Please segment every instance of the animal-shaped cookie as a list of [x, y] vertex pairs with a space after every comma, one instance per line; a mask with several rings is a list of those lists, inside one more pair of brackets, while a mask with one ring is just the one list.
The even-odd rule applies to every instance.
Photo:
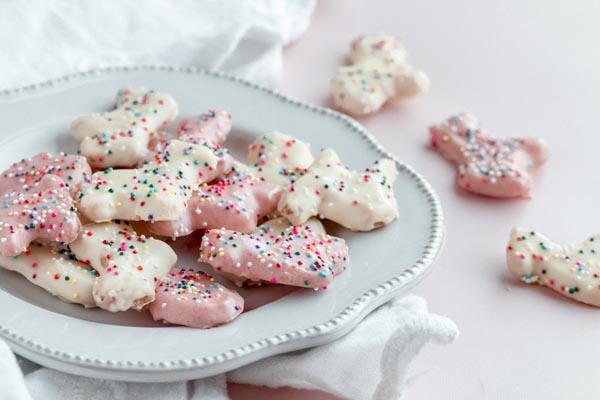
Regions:
[[335, 277], [345, 270], [348, 264], [348, 247], [343, 239], [315, 232], [306, 226], [292, 226], [275, 235], [247, 234], [225, 229], [208, 229], [202, 239], [199, 261], [209, 263], [216, 271], [254, 282], [264, 281], [276, 284], [326, 289]]
[[211, 276], [200, 270], [180, 268], [173, 268], [168, 275], [161, 280], [156, 290], [156, 300], [149, 305], [149, 310], [156, 321], [205, 329], [228, 323], [242, 313], [244, 306], [244, 300], [238, 293], [222, 285]]
[[[254, 229], [254, 236], [259, 238], [265, 242], [274, 242], [279, 239], [286, 230], [294, 226], [286, 217], [277, 217], [266, 221]], [[219, 273], [240, 287], [247, 285], [252, 286], [256, 284], [260, 285], [263, 281], [252, 281], [240, 276], [238, 276], [225, 272], [222, 269]], [[311, 218], [303, 225], [309, 228], [316, 234], [326, 234], [326, 230], [320, 220], [316, 218]]]
[[158, 235], [174, 238], [187, 235], [199, 229], [210, 229], [224, 227], [229, 229], [247, 233], [252, 233], [258, 223], [259, 219], [272, 213], [276, 210], [282, 191], [281, 187], [257, 179], [252, 175], [240, 172], [231, 174], [226, 178], [211, 185], [202, 185], [189, 199], [186, 211], [182, 218], [172, 221], [160, 221], [149, 223], [148, 227], [151, 232]]
[[192, 194], [202, 183], [211, 181], [228, 173], [233, 163], [231, 156], [224, 150], [215, 153], [211, 148], [201, 145], [172, 140], [161, 153], [155, 154], [155, 159], [136, 169], [109, 169], [93, 174], [90, 183], [83, 185], [80, 197], [80, 211], [91, 220], [101, 222], [116, 219], [152, 221], [176, 220], [182, 217], [186, 210], [188, 200]]
[[178, 140], [199, 144], [207, 142], [215, 144], [220, 144], [224, 142], [232, 127], [232, 116], [228, 112], [221, 110], [211, 110], [198, 116], [194, 116], [181, 120], [176, 135]]
[[178, 128], [175, 134], [164, 131], [160, 131], [151, 137], [149, 145], [150, 151], [155, 153], [161, 151], [167, 142], [174, 139], [197, 144], [207, 144], [217, 147], [225, 141], [232, 127], [232, 116], [228, 112], [221, 110], [210, 110], [205, 113], [199, 115], [186, 118], [180, 121]]
[[91, 175], [91, 170], [87, 161], [84, 157], [77, 155], [70, 155], [63, 153], [54, 154], [56, 153], [44, 152], [15, 163], [1, 174], [0, 185], [0, 194], [4, 194], [14, 190], [18, 192], [27, 192], [34, 184], [39, 182], [46, 175], [55, 175], [59, 177], [63, 180], [65, 185], [69, 190], [72, 196], [75, 196], [84, 182], [88, 181]]
[[401, 97], [411, 97], [425, 92], [429, 86], [429, 79], [424, 72], [415, 69], [406, 62], [407, 54], [405, 49], [396, 37], [387, 35], [370, 35], [357, 37], [352, 43], [349, 58], [349, 66], [341, 67], [333, 81], [331, 89], [333, 101], [336, 108], [353, 115], [365, 115], [377, 111], [389, 100]]
[[530, 170], [542, 164], [548, 159], [548, 146], [543, 140], [536, 138], [510, 138], [502, 139], [490, 137], [480, 126], [476, 118], [469, 113], [462, 113], [452, 117], [440, 124], [430, 127], [430, 138], [432, 147], [436, 150], [445, 158], [457, 165], [457, 176], [456, 181], [459, 187], [472, 192], [491, 197], [505, 198], [518, 197], [530, 198], [533, 180], [530, 174]]
[[68, 189], [62, 179], [55, 175], [46, 175], [39, 182], [34, 184], [25, 191], [12, 191], [0, 196], [0, 255], [7, 256], [15, 256], [24, 252], [29, 244], [33, 241], [70, 243], [77, 238], [81, 225], [73, 200]]
[[508, 269], [527, 283], [537, 283], [550, 288], [565, 296], [577, 301], [600, 307], [600, 235], [592, 236], [579, 245], [563, 246], [555, 243], [539, 232], [519, 228], [512, 230], [507, 249], [507, 261]]
[[76, 259], [68, 248], [55, 249], [47, 245], [32, 243], [27, 251], [19, 255], [10, 257], [0, 255], [0, 266], [23, 275], [29, 281], [68, 303], [80, 304], [87, 308], [96, 306], [92, 293], [93, 288], [98, 273], [90, 266], [80, 262]]
[[171, 96], [141, 87], [131, 89], [122, 89], [118, 91], [114, 110], [101, 114], [96, 114], [78, 118], [72, 123], [71, 130], [74, 137], [81, 141], [80, 148], [82, 155], [86, 157], [92, 166], [96, 168], [121, 167], [129, 167], [134, 166], [147, 154], [150, 137], [156, 134], [158, 129], [176, 117], [178, 109], [177, 104]]
[[262, 180], [281, 186], [287, 186], [301, 177], [312, 163], [314, 159], [310, 150], [310, 145], [291, 136], [278, 132], [270, 132], [259, 137], [250, 145], [247, 158], [247, 163], [250, 167], [250, 172]]
[[81, 235], [70, 246], [77, 259], [92, 266], [98, 272], [99, 276], [93, 290], [93, 294], [95, 301], [98, 306], [111, 312], [124, 311], [131, 309], [140, 310], [155, 299], [155, 290], [160, 280], [167, 275], [176, 262], [177, 257], [173, 250], [164, 242], [137, 234], [127, 222], [116, 221], [105, 223], [93, 223], [84, 225]]
[[357, 231], [369, 231], [387, 224], [391, 222], [398, 217], [398, 208], [392, 186], [398, 174], [395, 162], [388, 159], [383, 159], [377, 162], [363, 173], [352, 171], [345, 167], [334, 150], [326, 149], [319, 154], [306, 173], [285, 191], [278, 205], [278, 211], [296, 225], [304, 224], [312, 215], [331, 220], [349, 229]]

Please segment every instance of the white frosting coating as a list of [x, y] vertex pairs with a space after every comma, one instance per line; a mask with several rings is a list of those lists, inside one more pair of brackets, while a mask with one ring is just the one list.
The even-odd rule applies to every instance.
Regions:
[[97, 274], [93, 268], [76, 260], [68, 249], [55, 250], [46, 245], [33, 243], [25, 253], [12, 257], [0, 256], [0, 265], [8, 270], [15, 271], [24, 276], [27, 280], [66, 302], [80, 304], [87, 308], [96, 306], [92, 293]]
[[507, 265], [509, 270], [527, 283], [538, 283], [574, 300], [600, 307], [600, 235], [593, 236], [579, 245], [563, 246], [557, 244], [538, 232], [519, 228], [512, 230], [507, 250]]
[[224, 151], [215, 152], [212, 147], [173, 140], [168, 142], [163, 152], [156, 154], [154, 160], [137, 169], [107, 170], [93, 174], [90, 183], [83, 185], [80, 197], [80, 211], [91, 220], [101, 222], [116, 219], [153, 221], [174, 220], [181, 218], [186, 210], [188, 200], [194, 190], [202, 184], [225, 174], [231, 169], [232, 158]]
[[100, 224], [94, 223], [85, 225], [79, 238], [69, 246], [79, 260], [88, 263], [98, 271], [99, 277], [93, 289], [93, 295], [96, 303], [99, 307], [113, 312], [131, 309], [141, 310], [143, 306], [155, 300], [155, 290], [160, 280], [167, 275], [178, 259], [175, 252], [165, 243], [156, 239], [137, 234], [127, 222], [109, 222]]
[[72, 123], [71, 130], [74, 137], [81, 141], [81, 154], [86, 157], [91, 165], [97, 168], [118, 167], [128, 167], [136, 165], [141, 158], [147, 153], [150, 137], [157, 134], [157, 129], [176, 117], [178, 109], [177, 104], [170, 95], [152, 91], [142, 87], [131, 89], [119, 89], [115, 102], [115, 109], [102, 114], [95, 114], [78, 118]]
[[339, 68], [338, 72], [332, 83], [331, 91], [335, 107], [354, 115], [364, 115], [377, 111], [390, 99], [400, 97], [411, 97], [425, 92], [429, 86], [429, 79], [425, 73], [415, 69], [406, 62], [406, 51], [396, 37], [387, 35], [371, 35], [359, 37], [353, 41], [349, 57], [350, 65]]
[[326, 149], [318, 155], [306, 174], [288, 188], [280, 200], [278, 207], [278, 211], [295, 225], [301, 225], [313, 216], [331, 220], [351, 230], [368, 231], [382, 226], [391, 222], [398, 217], [398, 209], [392, 186], [398, 174], [395, 163], [391, 160], [385, 159], [378, 161], [364, 173], [360, 173], [347, 169], [341, 162], [336, 152], [330, 149]]
[[247, 158], [247, 163], [251, 172], [259, 178], [267, 182], [283, 186], [287, 186], [299, 178], [311, 164], [314, 159], [311, 153], [309, 144], [293, 137], [279, 132], [269, 132], [259, 137], [250, 145]]

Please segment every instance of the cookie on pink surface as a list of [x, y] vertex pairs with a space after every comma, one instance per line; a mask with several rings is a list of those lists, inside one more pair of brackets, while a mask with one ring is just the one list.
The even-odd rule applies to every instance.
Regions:
[[184, 216], [180, 219], [172, 221], [160, 221], [148, 223], [148, 227], [151, 232], [158, 235], [174, 238], [187, 235], [199, 229], [225, 228], [247, 233], [251, 233], [255, 229], [259, 219], [272, 213], [276, 210], [282, 191], [281, 187], [267, 182], [260, 181], [252, 175], [241, 173], [232, 173], [226, 178], [219, 181], [212, 185], [204, 185], [190, 197]]
[[161, 280], [156, 290], [156, 300], [149, 305], [149, 310], [155, 320], [173, 324], [205, 329], [225, 324], [233, 320], [242, 313], [244, 306], [244, 300], [238, 293], [220, 284], [211, 276], [200, 270], [180, 268], [173, 268], [168, 275]]
[[14, 191], [7, 193], [0, 197], [0, 256], [15, 256], [25, 252], [31, 241], [70, 243], [76, 239], [81, 228], [81, 224], [71, 195], [63, 180], [55, 175], [46, 175], [26, 191]]
[[541, 233], [528, 229], [516, 228], [511, 232], [507, 250], [507, 265], [510, 272], [517, 276], [524, 282], [530, 284], [536, 283], [551, 289], [570, 299], [598, 307], [600, 307], [600, 235], [590, 237], [578, 245], [563, 246], [553, 241]]
[[538, 138], [508, 138], [504, 139], [491, 137], [483, 130], [475, 117], [467, 113], [461, 113], [448, 119], [440, 124], [431, 126], [429, 130], [431, 146], [445, 158], [457, 165], [457, 184], [463, 189], [486, 196], [501, 198], [512, 198], [517, 197], [530, 198], [533, 181], [530, 171], [547, 161], [549, 151], [546, 142]]
[[225, 229], [207, 230], [202, 240], [199, 261], [208, 263], [217, 271], [253, 282], [264, 281], [271, 283], [319, 289], [326, 289], [336, 276], [345, 270], [348, 264], [348, 247], [343, 239], [316, 232], [306, 226], [292, 226], [274, 235], [248, 234]]
[[34, 184], [39, 182], [46, 175], [55, 175], [62, 179], [65, 185], [73, 196], [79, 191], [83, 183], [89, 181], [91, 174], [91, 169], [85, 157], [77, 155], [71, 155], [63, 153], [56, 153], [44, 152], [15, 163], [1, 174], [0, 185], [0, 195], [12, 191], [18, 191], [27, 192]]
[[377, 111], [387, 102], [396, 98], [414, 97], [428, 90], [430, 83], [428, 77], [424, 72], [416, 69], [407, 63], [407, 53], [397, 37], [389, 35], [377, 34], [357, 37], [352, 43], [349, 58], [350, 65], [339, 68], [338, 72], [331, 85], [332, 96], [335, 107], [343, 111], [356, 116], [366, 115]]

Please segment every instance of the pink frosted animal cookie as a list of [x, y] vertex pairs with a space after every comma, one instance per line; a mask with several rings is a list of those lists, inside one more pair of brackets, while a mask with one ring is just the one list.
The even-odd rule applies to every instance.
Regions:
[[210, 110], [200, 115], [189, 117], [180, 121], [179, 126], [175, 135], [163, 132], [153, 136], [150, 141], [149, 147], [152, 152], [157, 152], [162, 150], [166, 142], [170, 140], [175, 139], [191, 143], [200, 144], [207, 143], [213, 146], [217, 146], [223, 143], [231, 130], [232, 124], [232, 116], [228, 112], [221, 110]]
[[155, 320], [173, 324], [205, 329], [225, 324], [233, 320], [242, 313], [244, 306], [244, 300], [238, 293], [225, 287], [203, 271], [181, 268], [173, 268], [169, 274], [161, 280], [156, 290], [156, 300], [149, 305], [149, 310]]
[[40, 287], [64, 301], [69, 303], [80, 304], [87, 308], [96, 307], [92, 293], [92, 289], [96, 281], [97, 273], [92, 267], [78, 261], [68, 248], [55, 250], [49, 246], [36, 243], [33, 243], [26, 252], [14, 257], [0, 256], [0, 265], [9, 270], [17, 272], [22, 275], [33, 284]]
[[232, 127], [232, 116], [228, 112], [220, 110], [211, 110], [198, 116], [191, 117], [181, 120], [178, 129], [176, 133], [177, 139], [187, 142], [199, 144], [206, 142], [214, 144], [220, 144], [224, 142]]
[[427, 75], [423, 72], [415, 69], [406, 62], [407, 54], [405, 49], [396, 37], [387, 35], [371, 35], [359, 37], [352, 42], [349, 58], [349, 66], [339, 68], [337, 75], [333, 80], [331, 89], [333, 101], [336, 108], [353, 115], [365, 115], [377, 111], [389, 100], [401, 97], [413, 97], [426, 91], [430, 84]]
[[292, 226], [276, 234], [269, 232], [253, 234], [247, 234], [225, 229], [207, 230], [202, 240], [199, 261], [209, 263], [217, 271], [253, 282], [261, 281], [294, 286], [326, 289], [335, 277], [345, 270], [348, 264], [348, 247], [343, 239], [315, 232], [305, 226]]
[[153, 234], [174, 238], [187, 235], [199, 229], [210, 229], [223, 227], [241, 232], [250, 233], [255, 229], [259, 219], [274, 212], [280, 199], [282, 190], [279, 186], [257, 180], [254, 176], [239, 172], [231, 175], [211, 185], [204, 185], [190, 197], [184, 217], [173, 221], [160, 221], [149, 223], [148, 227]]
[[458, 166], [457, 173], [457, 184], [463, 189], [486, 196], [503, 198], [520, 197], [530, 198], [533, 181], [528, 171], [542, 164], [548, 159], [548, 146], [543, 140], [536, 138], [520, 138], [498, 139], [488, 136], [485, 131], [481, 129], [476, 118], [468, 113], [462, 113], [452, 117], [440, 124], [430, 127], [430, 133], [431, 145], [444, 157]]
[[24, 252], [32, 241], [69, 243], [77, 238], [81, 226], [73, 200], [62, 179], [55, 175], [46, 175], [37, 183], [29, 187], [27, 191], [14, 191], [7, 193], [0, 197], [1, 204], [0, 209], [0, 255], [7, 256], [15, 256]]
[[81, 141], [81, 154], [86, 157], [92, 166], [96, 168], [121, 167], [129, 167], [137, 165], [147, 152], [150, 137], [156, 135], [158, 129], [175, 118], [178, 110], [177, 104], [171, 96], [141, 87], [131, 89], [126, 88], [118, 91], [114, 110], [101, 114], [96, 114], [78, 118], [72, 123], [71, 130], [74, 137]]
[[70, 246], [77, 259], [90, 265], [100, 274], [93, 290], [93, 294], [95, 301], [98, 306], [111, 312], [124, 311], [131, 309], [140, 310], [155, 299], [155, 290], [160, 280], [167, 275], [176, 262], [177, 257], [173, 250], [164, 242], [137, 234], [128, 223], [118, 221], [99, 224], [93, 223], [85, 225], [81, 234]]
[[335, 151], [328, 148], [319, 154], [306, 173], [285, 191], [278, 205], [278, 211], [296, 225], [304, 224], [310, 217], [317, 216], [323, 219], [329, 219], [349, 229], [357, 231], [369, 231], [390, 223], [398, 217], [398, 208], [392, 185], [395, 181], [398, 173], [395, 162], [389, 159], [384, 159], [377, 162], [363, 173], [352, 171], [344, 166]]
[[517, 228], [512, 231], [507, 249], [507, 261], [508, 269], [527, 283], [536, 283], [546, 286], [563, 295], [574, 300], [595, 306], [600, 307], [600, 235], [592, 236], [579, 245], [563, 246], [557, 244], [538, 232]]
[[70, 155], [63, 153], [56, 154], [47, 152], [38, 154], [31, 158], [25, 159], [15, 163], [1, 174], [0, 185], [0, 194], [4, 194], [11, 191], [20, 191], [27, 192], [33, 184], [38, 183], [45, 175], [55, 175], [59, 177], [63, 180], [65, 185], [73, 196], [79, 191], [83, 183], [89, 180], [91, 174], [91, 170], [87, 161], [84, 157], [77, 155]]
[[215, 151], [207, 146], [171, 140], [163, 151], [155, 155], [155, 159], [136, 169], [109, 169], [92, 175], [91, 182], [83, 186], [80, 195], [80, 211], [88, 218], [97, 222], [109, 221], [114, 219], [152, 221], [177, 220], [183, 217], [187, 207], [187, 203], [192, 194], [203, 183], [212, 181], [228, 173], [232, 169], [233, 159], [225, 150]]

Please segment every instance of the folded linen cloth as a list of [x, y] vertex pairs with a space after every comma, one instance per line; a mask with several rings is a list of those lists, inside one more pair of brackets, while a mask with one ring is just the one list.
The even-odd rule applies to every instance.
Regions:
[[321, 390], [347, 399], [360, 400], [388, 400], [398, 398], [411, 380], [407, 376], [409, 365], [424, 345], [431, 343], [446, 344], [452, 342], [458, 335], [457, 326], [447, 318], [428, 313], [425, 301], [416, 295], [396, 299], [382, 306], [371, 314], [347, 335], [331, 343], [307, 350], [272, 357], [241, 368], [226, 375], [186, 382], [166, 383], [130, 383], [80, 377], [44, 368], [40, 368], [27, 361], [21, 361], [25, 374], [24, 379], [11, 352], [0, 339], [0, 399], [21, 400], [69, 400], [74, 399], [173, 400], [228, 399], [226, 381], [273, 387], [289, 386], [296, 388]]
[[195, 66], [221, 70], [266, 84], [273, 83], [282, 75], [282, 47], [300, 36], [308, 25], [317, 0], [202, 0], [182, 0], [175, 2], [156, 0], [133, 1], [129, 0], [81, 0], [76, 2], [65, 0], [0, 1], [0, 90], [40, 82], [74, 73], [104, 66], [121, 65], [154, 65]]

